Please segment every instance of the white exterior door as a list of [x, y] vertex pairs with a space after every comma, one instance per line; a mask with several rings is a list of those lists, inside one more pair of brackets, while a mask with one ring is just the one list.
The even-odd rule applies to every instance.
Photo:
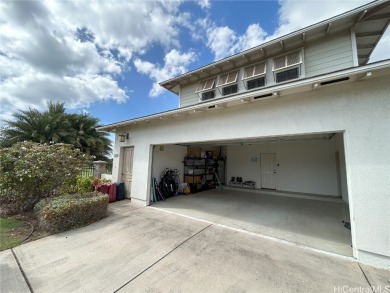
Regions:
[[276, 181], [277, 177], [276, 173], [275, 154], [261, 154], [261, 186], [262, 188], [271, 189], [276, 189]]
[[125, 147], [124, 150], [122, 160], [122, 170], [121, 181], [123, 181], [125, 186], [125, 195], [126, 197], [130, 197], [131, 193], [132, 177], [133, 163], [133, 156], [134, 148], [132, 147]]

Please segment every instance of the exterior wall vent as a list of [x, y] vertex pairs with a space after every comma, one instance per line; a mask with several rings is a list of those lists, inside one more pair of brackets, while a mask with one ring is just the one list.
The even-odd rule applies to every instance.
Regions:
[[262, 95], [258, 96], [256, 96], [252, 99], [256, 100], [259, 99], [273, 96], [273, 94], [271, 93]]
[[341, 78], [327, 81], [319, 83], [321, 84], [319, 85], [326, 85], [340, 82], [349, 80], [349, 77], [343, 77], [345, 78]]

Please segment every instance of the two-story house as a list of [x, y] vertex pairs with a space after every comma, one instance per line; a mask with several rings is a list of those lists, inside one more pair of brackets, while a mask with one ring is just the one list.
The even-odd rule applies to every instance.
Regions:
[[[218, 173], [224, 187], [220, 192], [237, 191], [236, 200], [245, 189], [255, 194], [267, 194], [270, 200], [276, 196], [293, 200], [295, 195], [314, 210], [305, 221], [319, 224], [338, 225], [350, 235], [343, 240], [319, 230], [303, 233], [310, 235], [293, 236], [285, 240], [353, 257], [364, 263], [390, 268], [390, 59], [369, 63], [370, 55], [389, 24], [390, 1], [377, 1], [281, 37], [161, 83], [161, 86], [179, 96], [180, 104], [178, 109], [107, 125], [99, 129], [116, 133], [113, 166], [113, 181], [125, 181], [128, 198], [144, 206], [151, 204], [152, 177], [159, 179], [164, 168], [177, 168], [181, 174], [181, 181], [193, 185], [195, 190], [207, 179], [191, 176], [185, 166], [185, 157], [211, 157], [220, 163]], [[323, 215], [326, 202], [339, 202], [338, 211]], [[343, 253], [330, 248], [341, 243], [351, 252]], [[330, 247], [316, 246], [315, 238]], [[283, 229], [288, 232], [291, 228], [287, 221]], [[300, 242], [301, 236], [307, 236], [308, 242]], [[350, 231], [341, 221], [350, 222]], [[254, 212], [256, 206], [248, 203]], [[242, 182], [250, 183], [246, 188]], [[345, 210], [344, 216], [337, 216]]]

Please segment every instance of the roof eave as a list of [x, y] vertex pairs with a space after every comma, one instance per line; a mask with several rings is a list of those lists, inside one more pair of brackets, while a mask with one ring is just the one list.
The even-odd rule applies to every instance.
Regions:
[[309, 86], [307, 85], [312, 85], [311, 90], [317, 89], [319, 84], [324, 81], [336, 79], [351, 76], [363, 75], [360, 78], [365, 78], [367, 72], [373, 72], [382, 69], [390, 69], [390, 59], [385, 60], [363, 66], [355, 67], [339, 71], [305, 79], [299, 79], [293, 82], [283, 84], [261, 89], [260, 90], [237, 94], [231, 97], [218, 99], [200, 103], [190, 106], [180, 108], [160, 113], [145, 116], [120, 122], [107, 125], [97, 128], [97, 130], [102, 131], [114, 132], [119, 128], [130, 126], [138, 125], [142, 123], [149, 123], [153, 121], [166, 120], [164, 119], [173, 118], [192, 113], [209, 111], [213, 107], [212, 109], [217, 108], [224, 108], [227, 103], [242, 100], [250, 99], [256, 96], [272, 93], [278, 93], [273, 96], [277, 96], [284, 91], [290, 90], [295, 88]]

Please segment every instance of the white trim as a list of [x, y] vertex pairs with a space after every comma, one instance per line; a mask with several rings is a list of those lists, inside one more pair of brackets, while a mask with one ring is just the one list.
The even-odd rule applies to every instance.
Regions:
[[303, 46], [300, 51], [302, 63], [301, 61], [300, 76], [300, 78], [302, 78], [306, 77], [305, 66], [305, 51]]
[[350, 217], [351, 233], [351, 237], [353, 252], [353, 256], [357, 259], [359, 258], [358, 253], [357, 241], [356, 234], [356, 223], [354, 217], [355, 211], [353, 207], [354, 207], [354, 197], [352, 192], [351, 191], [351, 170], [349, 160], [349, 152], [347, 147], [348, 141], [347, 135], [345, 131], [343, 131], [343, 144], [345, 161], [346, 173], [347, 186], [348, 200], [349, 209]]
[[179, 103], [178, 107], [181, 108], [181, 99], [182, 101], [181, 97], [180, 99], [182, 90], [182, 85], [179, 85], [179, 92], [178, 93], [179, 97], [178, 101], [179, 99]]
[[[231, 72], [225, 73], [219, 76], [217, 87], [223, 87], [234, 84], [237, 82], [238, 74], [239, 70], [236, 70]], [[232, 76], [230, 75], [234, 75], [235, 73], [235, 75], [231, 81], [228, 80], [230, 80]]]
[[[199, 93], [203, 92], [210, 91], [214, 88], [215, 84], [216, 77], [213, 77], [208, 79], [200, 81], [198, 84], [197, 91], [196, 89], [195, 93]], [[211, 82], [208, 87], [206, 87], [208, 83], [209, 83]]]
[[[249, 80], [254, 79], [258, 77], [265, 76], [266, 74], [266, 59], [265, 61], [254, 64], [250, 66], [244, 67], [243, 70], [243, 75], [242, 80]], [[255, 74], [256, 70], [256, 67], [261, 65], [263, 66], [263, 70], [261, 73]], [[246, 76], [247, 70], [247, 69], [252, 68], [253, 73], [252, 74], [251, 76]]]
[[353, 66], [357, 67], [359, 65], [358, 62], [358, 54], [357, 49], [356, 36], [354, 27], [352, 27], [351, 30], [351, 36], [352, 52], [353, 62]]
[[[302, 63], [301, 50], [300, 48], [299, 50], [297, 50], [277, 56], [272, 58], [273, 62], [273, 64], [272, 68], [273, 72], [282, 71], [293, 67], [298, 66]], [[293, 64], [288, 64], [289, 62], [289, 56], [294, 55], [292, 54], [298, 53], [298, 62], [292, 63]], [[276, 65], [275, 59], [280, 59], [283, 57], [284, 59], [284, 66], [283, 66], [276, 68], [275, 67], [275, 63]]]

